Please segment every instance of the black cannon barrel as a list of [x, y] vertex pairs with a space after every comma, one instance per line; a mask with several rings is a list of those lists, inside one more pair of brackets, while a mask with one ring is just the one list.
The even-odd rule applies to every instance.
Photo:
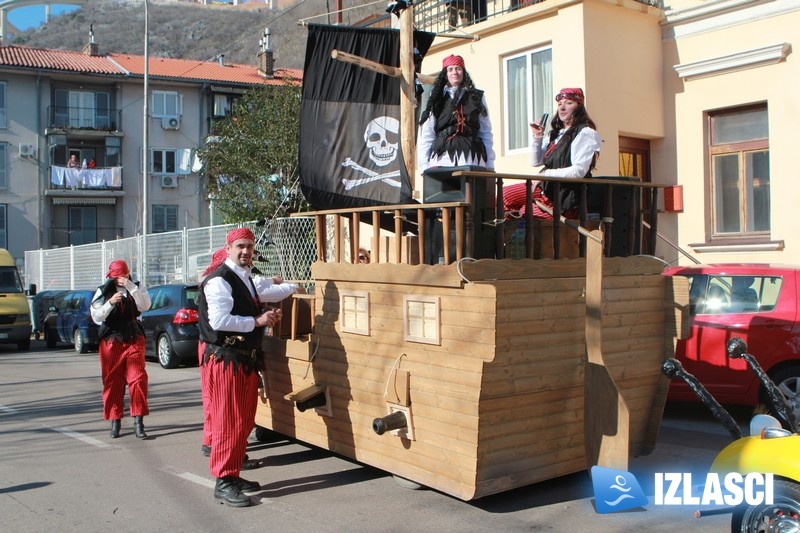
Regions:
[[670, 358], [663, 361], [661, 367], [662, 373], [671, 379], [681, 378], [698, 397], [709, 409], [714, 417], [722, 423], [735, 440], [742, 437], [740, 428], [728, 411], [723, 408], [719, 403], [697, 379], [694, 375], [684, 370], [681, 363], [676, 359]]
[[303, 401], [296, 402], [296, 406], [299, 412], [303, 412], [309, 409], [314, 408], [321, 407], [325, 406], [327, 402], [326, 397], [324, 392], [321, 392]]
[[726, 347], [727, 352], [730, 358], [736, 359], [741, 358], [745, 360], [753, 372], [761, 382], [766, 392], [766, 398], [780, 418], [785, 422], [793, 433], [800, 433], [800, 424], [794, 413], [790, 403], [753, 356], [747, 352], [747, 344], [742, 338], [734, 337], [727, 342]]
[[374, 418], [372, 426], [374, 432], [379, 435], [383, 435], [385, 432], [403, 428], [407, 426], [407, 420], [405, 414], [401, 411], [396, 411], [381, 418]]

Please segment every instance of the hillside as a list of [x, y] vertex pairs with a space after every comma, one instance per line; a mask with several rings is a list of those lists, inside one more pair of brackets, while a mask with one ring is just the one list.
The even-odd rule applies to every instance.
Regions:
[[[328, 17], [324, 16], [336, 3], [332, 0], [275, 0], [276, 9], [270, 10], [262, 3], [252, 1], [238, 6], [226, 5], [206, 5], [184, 1], [164, 1], [150, 0], [148, 7], [149, 56], [205, 60], [210, 60], [223, 53], [227, 63], [257, 64], [258, 43], [267, 27], [271, 30], [270, 44], [274, 52], [277, 67], [290, 67], [299, 68], [303, 67], [307, 30], [297, 22], [308, 17], [323, 15], [308, 22], [328, 24]], [[88, 8], [52, 18], [49, 23], [39, 28], [26, 31], [4, 43], [34, 47], [80, 51], [89, 40], [90, 25], [101, 53], [119, 53], [144, 54], [144, 3], [140, 0], [91, 0]], [[370, 5], [344, 13], [344, 24], [351, 24], [384, 9], [383, 3], [376, 4], [370, 0], [342, 0], [345, 8]]]

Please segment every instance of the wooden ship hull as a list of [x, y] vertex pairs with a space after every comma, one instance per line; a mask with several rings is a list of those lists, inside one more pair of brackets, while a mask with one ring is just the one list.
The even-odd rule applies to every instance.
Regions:
[[[546, 260], [482, 260], [440, 265], [314, 263], [312, 272], [316, 285], [314, 294], [289, 301], [284, 312], [284, 323], [291, 316], [292, 330], [264, 341], [269, 400], [257, 408], [256, 424], [467, 501], [586, 469], [597, 462], [586, 441], [607, 438], [602, 435], [587, 436], [585, 428], [599, 425], [585, 419], [587, 400], [594, 418], [604, 418], [617, 398], [603, 398], [585, 387], [587, 362], [586, 259]], [[627, 409], [627, 421], [617, 421], [604, 431], [623, 441], [623, 456], [614, 466], [627, 467], [627, 459], [653, 450], [668, 385], [660, 372], [660, 362], [674, 353], [674, 342], [681, 330], [689, 291], [681, 279], [662, 276], [663, 262], [647, 257], [603, 258], [602, 347], [605, 365]], [[407, 427], [377, 435], [375, 422], [393, 411], [403, 411]]]

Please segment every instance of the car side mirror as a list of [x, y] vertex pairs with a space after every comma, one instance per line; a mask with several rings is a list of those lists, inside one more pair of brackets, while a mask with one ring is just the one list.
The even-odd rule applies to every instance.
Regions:
[[35, 296], [37, 292], [37, 289], [36, 284], [30, 284], [26, 290], [26, 294], [29, 296]]

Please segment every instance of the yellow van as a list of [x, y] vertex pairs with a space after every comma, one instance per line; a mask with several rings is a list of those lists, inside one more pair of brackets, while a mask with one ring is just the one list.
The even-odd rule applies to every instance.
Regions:
[[0, 343], [15, 343], [20, 350], [30, 350], [32, 327], [30, 309], [14, 259], [6, 249], [0, 248]]

